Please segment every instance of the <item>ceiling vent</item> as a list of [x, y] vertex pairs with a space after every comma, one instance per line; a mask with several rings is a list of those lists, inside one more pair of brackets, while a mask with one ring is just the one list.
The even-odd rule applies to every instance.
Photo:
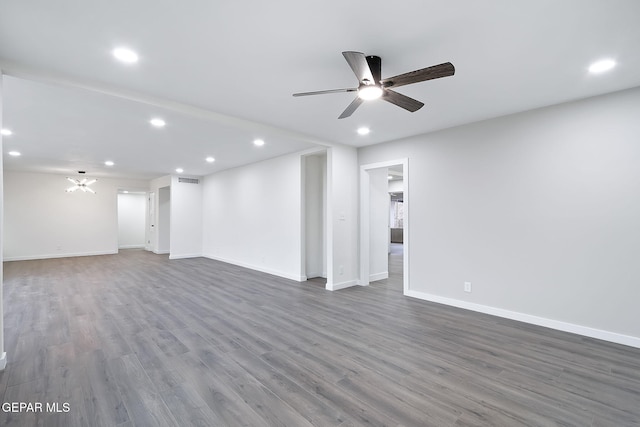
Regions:
[[199, 184], [199, 179], [191, 178], [179, 177], [178, 180], [179, 184], [180, 183]]

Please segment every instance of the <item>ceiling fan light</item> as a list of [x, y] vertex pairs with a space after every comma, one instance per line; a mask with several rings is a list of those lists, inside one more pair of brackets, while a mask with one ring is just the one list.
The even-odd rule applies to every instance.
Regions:
[[376, 85], [367, 85], [361, 86], [358, 90], [358, 95], [360, 99], [367, 100], [373, 100], [379, 98], [383, 92], [382, 88]]

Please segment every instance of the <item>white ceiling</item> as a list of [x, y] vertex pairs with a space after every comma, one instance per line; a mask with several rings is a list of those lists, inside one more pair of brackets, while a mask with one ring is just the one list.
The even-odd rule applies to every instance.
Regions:
[[[410, 1], [386, 2], [352, 0], [303, 2], [295, 0], [263, 1], [146, 0], [126, 1], [35, 0], [27, 1], [0, 0], [0, 65], [6, 74], [3, 84], [3, 126], [15, 132], [4, 139], [5, 169], [68, 173], [82, 169], [94, 175], [151, 178], [171, 173], [179, 166], [189, 175], [200, 175], [312, 147], [324, 142], [363, 146], [640, 85], [640, 1], [634, 0], [512, 0]], [[448, 61], [456, 66], [456, 75], [396, 89], [427, 104], [413, 114], [380, 100], [363, 104], [349, 119], [336, 119], [355, 95], [346, 93], [294, 98], [291, 93], [358, 86], [357, 81], [341, 54], [346, 49], [382, 56], [383, 78]], [[124, 45], [140, 53], [139, 63], [127, 66], [112, 59], [111, 49]], [[619, 66], [605, 75], [590, 75], [586, 69], [592, 61], [607, 57], [615, 59]], [[168, 124], [163, 130], [151, 127], [147, 120], [160, 115]], [[364, 124], [372, 129], [368, 136], [358, 136], [355, 130]], [[260, 136], [267, 144], [256, 149], [250, 141]], [[9, 149], [23, 152], [19, 159], [5, 155]], [[209, 154], [218, 160], [211, 165], [203, 160]], [[111, 159], [117, 164], [110, 169], [102, 163]]]

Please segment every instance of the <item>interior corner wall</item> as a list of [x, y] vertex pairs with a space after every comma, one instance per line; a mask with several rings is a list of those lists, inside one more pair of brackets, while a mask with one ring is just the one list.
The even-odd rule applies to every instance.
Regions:
[[[640, 347], [640, 323], [637, 315], [640, 298], [640, 220], [640, 92], [638, 88], [485, 121], [393, 142], [359, 149], [359, 164], [368, 164], [408, 156], [411, 167], [407, 177], [411, 195], [411, 245], [408, 295]], [[464, 281], [472, 282], [472, 293], [463, 292]]]
[[296, 280], [304, 280], [302, 272], [301, 208], [302, 204], [302, 170], [300, 154], [291, 154], [209, 175], [204, 178], [203, 195], [203, 255], [210, 258]]
[[336, 145], [329, 148], [327, 152], [327, 169], [328, 173], [327, 182], [328, 189], [327, 194], [327, 243], [328, 247], [327, 278], [326, 288], [330, 290], [336, 290], [358, 284], [359, 269], [358, 234], [359, 230], [358, 213], [358, 186], [359, 174], [357, 149], [349, 146]]
[[179, 176], [172, 177], [170, 200], [170, 259], [187, 258], [202, 256], [202, 252], [203, 230], [202, 226], [203, 216], [202, 210], [203, 186], [202, 179], [198, 178], [199, 182], [197, 184], [193, 183], [179, 182]]
[[117, 191], [121, 188], [148, 188], [148, 182], [135, 180], [100, 179], [91, 187], [97, 194], [78, 192], [69, 193], [65, 191], [70, 185], [63, 175], [17, 172], [4, 170], [4, 234], [3, 245], [4, 261], [107, 254], [118, 253]]

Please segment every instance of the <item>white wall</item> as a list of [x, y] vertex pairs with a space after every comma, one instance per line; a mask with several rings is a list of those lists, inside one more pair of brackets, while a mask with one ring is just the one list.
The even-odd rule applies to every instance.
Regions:
[[[4, 370], [7, 362], [6, 353], [4, 350], [4, 330], [3, 321], [4, 317], [3, 310], [3, 265], [0, 261], [0, 371]], [[3, 137], [0, 133], [0, 242], [2, 242], [4, 237], [3, 204], [3, 160], [4, 146]], [[2, 129], [3, 108], [3, 99], [2, 93], [3, 84], [2, 71], [0, 68], [0, 129]], [[0, 260], [4, 259], [2, 244], [0, 246]]]
[[388, 192], [394, 192], [392, 193], [402, 192], [404, 191], [403, 180], [393, 180], [388, 182]]
[[124, 194], [122, 193], [117, 195], [118, 217], [118, 246], [120, 249], [131, 248], [145, 248], [145, 243], [146, 214], [147, 204], [147, 196], [143, 193], [132, 193]]
[[[410, 295], [487, 312], [633, 345], [640, 346], [640, 323], [637, 315], [640, 298], [640, 246], [640, 143], [640, 88], [495, 119], [395, 142], [363, 148], [359, 151], [359, 163], [365, 164], [406, 156], [411, 164], [408, 179], [411, 201]], [[472, 282], [472, 293], [463, 292], [464, 281]]]
[[204, 178], [203, 195], [203, 256], [297, 280], [303, 280], [301, 256], [302, 252], [301, 227], [302, 180], [300, 154], [292, 154], [210, 175]]
[[389, 183], [388, 178], [388, 168], [383, 168], [373, 169], [368, 172], [369, 176], [369, 248], [370, 252], [369, 259], [369, 281], [382, 280], [388, 278], [388, 259], [390, 235], [389, 234], [389, 211], [390, 197], [388, 191]]
[[97, 194], [85, 193], [78, 191], [69, 194], [65, 191], [71, 184], [61, 175], [4, 171], [4, 260], [17, 260], [118, 253], [117, 191], [125, 187], [146, 188], [148, 182], [132, 180], [100, 179], [91, 187]]
[[328, 150], [327, 162], [328, 166], [327, 217], [327, 242], [329, 250], [327, 265], [327, 289], [336, 290], [358, 284], [359, 269], [358, 212], [358, 157], [357, 150], [353, 147], [335, 145]]
[[198, 178], [199, 184], [191, 183], [179, 182], [179, 177], [175, 176], [172, 179], [170, 201], [171, 211], [170, 216], [171, 220], [170, 229], [170, 259], [197, 257], [202, 255], [202, 236], [203, 232], [202, 223], [203, 215], [202, 211], [203, 207], [203, 190], [202, 178]]

